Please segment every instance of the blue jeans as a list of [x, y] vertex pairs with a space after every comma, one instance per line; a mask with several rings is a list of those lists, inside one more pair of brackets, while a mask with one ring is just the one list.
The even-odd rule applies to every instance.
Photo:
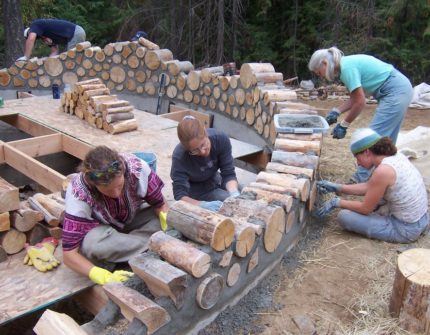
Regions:
[[410, 243], [416, 241], [423, 232], [427, 229], [429, 222], [429, 216], [428, 212], [417, 221], [413, 223], [406, 223], [398, 219], [391, 215], [386, 216], [373, 213], [369, 215], [365, 215], [349, 210], [343, 209], [338, 214], [337, 219], [339, 223], [344, 229], [363, 235], [367, 237], [389, 242], [404, 243]]
[[[373, 94], [378, 103], [374, 116], [369, 126], [372, 129], [382, 136], [390, 137], [395, 145], [397, 137], [409, 105], [412, 99], [413, 89], [409, 79], [396, 69], [394, 69], [386, 80]], [[364, 182], [368, 180], [372, 172], [372, 171], [359, 166], [356, 172], [351, 178], [356, 182]]]

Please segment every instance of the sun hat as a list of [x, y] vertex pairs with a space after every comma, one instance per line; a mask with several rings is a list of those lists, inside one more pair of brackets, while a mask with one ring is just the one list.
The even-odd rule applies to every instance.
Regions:
[[25, 28], [24, 32], [24, 36], [27, 40], [29, 32], [30, 28], [31, 27], [27, 27], [28, 28]]
[[350, 149], [354, 155], [363, 151], [369, 148], [379, 141], [383, 137], [373, 130], [369, 128], [361, 128], [354, 131], [351, 138]]

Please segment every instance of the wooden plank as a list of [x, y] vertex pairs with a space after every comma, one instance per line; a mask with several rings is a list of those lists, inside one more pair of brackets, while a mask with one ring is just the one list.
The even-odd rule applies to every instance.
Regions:
[[44, 312], [39, 320], [33, 329], [37, 335], [72, 335], [70, 334], [79, 335], [88, 335], [71, 317], [66, 314], [62, 313], [58, 313], [48, 309]]
[[9, 144], [4, 144], [4, 154], [6, 163], [35, 181], [49, 190], [53, 192], [62, 191], [62, 184], [66, 177], [49, 167], [39, 162], [33, 158], [8, 145]]
[[12, 115], [0, 116], [0, 120], [5, 122], [26, 133], [33, 136], [40, 136], [53, 134], [57, 133], [54, 130], [39, 123], [25, 116], [16, 114], [17, 115]]
[[2, 178], [0, 176], [0, 213], [15, 210], [19, 208], [19, 189]]
[[62, 135], [57, 133], [58, 134], [45, 135], [43, 136], [26, 139], [9, 142], [7, 144], [24, 153], [31, 157], [37, 157], [55, 153], [62, 151], [61, 139]]
[[91, 145], [70, 136], [64, 135], [63, 133], [62, 138], [62, 150], [67, 153], [82, 160], [84, 160], [85, 156], [93, 147]]

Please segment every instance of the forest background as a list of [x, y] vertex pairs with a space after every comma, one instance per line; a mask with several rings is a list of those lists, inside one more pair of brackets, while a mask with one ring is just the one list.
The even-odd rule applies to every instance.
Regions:
[[[147, 32], [150, 39], [164, 48], [170, 49], [178, 60], [189, 60], [197, 67], [220, 65], [226, 62], [236, 62], [238, 69], [243, 62], [271, 62], [278, 72], [283, 72], [285, 78], [298, 77], [303, 80], [313, 77], [307, 68], [308, 61], [314, 50], [335, 45], [347, 54], [364, 53], [373, 55], [394, 65], [408, 76], [415, 85], [430, 79], [430, 0], [359, 0], [355, 1], [341, 0], [131, 0], [96, 1], [75, 0], [1, 0], [0, 43], [0, 68], [6, 67], [23, 54], [24, 43], [23, 30], [35, 18], [62, 18], [77, 23], [84, 28], [91, 43], [102, 47], [109, 42], [129, 40], [139, 29]], [[33, 56], [45, 56], [50, 52], [39, 42]]]

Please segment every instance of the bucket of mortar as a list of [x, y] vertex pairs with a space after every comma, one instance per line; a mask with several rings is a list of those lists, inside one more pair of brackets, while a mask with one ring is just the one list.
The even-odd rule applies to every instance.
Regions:
[[157, 159], [155, 154], [154, 153], [146, 152], [134, 152], [133, 154], [140, 159], [146, 162], [153, 171], [156, 172], [156, 165]]

